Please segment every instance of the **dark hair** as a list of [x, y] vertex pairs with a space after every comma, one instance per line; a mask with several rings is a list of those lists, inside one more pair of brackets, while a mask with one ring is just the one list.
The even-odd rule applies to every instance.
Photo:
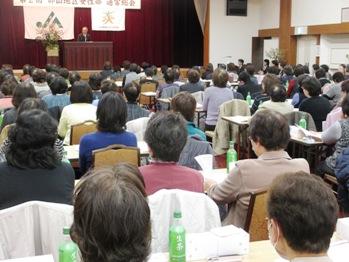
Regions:
[[287, 64], [287, 61], [283, 59], [282, 58], [279, 62], [280, 67], [284, 68]]
[[343, 73], [339, 72], [335, 72], [332, 77], [333, 81], [337, 83], [339, 83], [343, 81], [344, 81], [344, 77]]
[[287, 92], [284, 86], [282, 85], [275, 85], [272, 89], [271, 87], [270, 94], [271, 100], [274, 102], [285, 102], [287, 98]]
[[176, 95], [175, 95], [171, 101], [171, 106], [174, 112], [178, 112], [182, 114], [182, 115], [186, 120], [191, 122], [193, 121], [196, 107], [196, 101], [194, 97], [188, 92], [181, 92]]
[[59, 94], [63, 94], [67, 92], [68, 86], [68, 85], [66, 81], [63, 77], [59, 76], [57, 77], [55, 77], [49, 84], [50, 89], [53, 95]]
[[188, 80], [189, 82], [194, 84], [199, 82], [200, 78], [200, 74], [197, 70], [193, 69], [190, 69], [188, 72]]
[[167, 70], [168, 70], [168, 66], [166, 65], [161, 65], [161, 69], [160, 67], [161, 71], [161, 72], [164, 76]]
[[15, 87], [15, 88], [13, 92], [12, 105], [13, 103], [14, 107], [18, 108], [19, 106], [25, 98], [30, 98], [28, 97], [36, 98], [37, 96], [36, 92], [32, 84], [28, 82], [24, 82], [19, 84]]
[[303, 65], [303, 69], [305, 74], [309, 74], [310, 73], [309, 68], [309, 66], [305, 65]]
[[321, 91], [321, 85], [318, 79], [317, 79], [313, 77], [307, 77], [307, 78], [303, 80], [302, 85], [301, 87], [306, 90], [307, 90], [310, 96], [313, 97], [320, 95]]
[[39, 98], [27, 98], [23, 100], [18, 109], [18, 115], [26, 111], [32, 110], [34, 109], [38, 109], [43, 111], [48, 112], [48, 110], [47, 106], [45, 102]]
[[175, 74], [174, 70], [170, 69], [167, 69], [164, 75], [164, 78], [167, 84], [170, 84], [174, 82], [175, 78]]
[[346, 80], [342, 82], [341, 87], [341, 91], [347, 93], [348, 95], [349, 91], [349, 80]]
[[91, 75], [90, 73], [88, 84], [89, 82], [89, 84], [92, 89], [93, 90], [98, 91], [96, 90], [100, 90], [101, 86], [101, 83], [103, 79], [102, 75], [99, 73], [92, 73]]
[[238, 59], [238, 63], [239, 62], [242, 64], [244, 64], [244, 60], [242, 59]]
[[172, 69], [174, 74], [174, 80], [177, 81], [179, 80], [180, 76], [180, 68], [178, 67], [174, 67], [173, 65]]
[[227, 81], [228, 83], [229, 76], [226, 70], [220, 68], [216, 68], [218, 69], [214, 70], [212, 78], [214, 86], [222, 88], [225, 88], [227, 85]]
[[257, 141], [268, 151], [278, 150], [285, 149], [287, 146], [290, 138], [289, 125], [287, 119], [281, 114], [275, 111], [271, 110], [265, 110], [258, 112], [252, 117], [249, 128], [250, 137], [251, 137], [253, 141]]
[[118, 88], [114, 81], [105, 79], [105, 80], [102, 81], [101, 86], [101, 93], [104, 94], [107, 92], [112, 91], [117, 92], [118, 90]]
[[82, 260], [86, 262], [105, 261], [116, 261], [120, 262], [139, 261], [146, 261], [151, 251], [151, 229], [150, 210], [147, 201], [144, 180], [137, 167], [127, 164], [119, 164], [111, 168], [96, 169], [91, 171], [84, 176], [78, 184], [74, 193], [74, 219], [70, 234], [73, 241], [76, 242], [81, 252]]
[[60, 68], [59, 71], [59, 75], [65, 79], [68, 79], [69, 75], [69, 70], [66, 68]]
[[238, 79], [238, 81], [244, 81], [242, 82], [246, 83], [250, 82], [250, 74], [244, 71], [240, 73]]
[[131, 63], [133, 64], [130, 64], [129, 70], [131, 71], [129, 72], [136, 72], [138, 67], [139, 66], [135, 63]]
[[342, 109], [343, 115], [349, 116], [349, 95], [347, 94], [343, 99], [341, 103], [341, 107]]
[[293, 76], [294, 72], [292, 66], [288, 65], [287, 65], [283, 68], [284, 73], [288, 76]]
[[46, 82], [46, 72], [43, 70], [39, 69], [35, 69], [33, 73], [33, 81], [37, 83], [42, 83]]
[[97, 127], [99, 131], [106, 132], [122, 132], [125, 130], [125, 126], [127, 117], [127, 106], [125, 101], [123, 97], [119, 94], [115, 92], [108, 92], [103, 95], [98, 104], [97, 111], [96, 113], [98, 122]]
[[211, 72], [213, 73], [214, 69], [213, 64], [212, 63], [208, 63], [206, 67], [205, 66], [206, 71]]
[[228, 63], [227, 67], [227, 71], [230, 72], [235, 72], [236, 73], [238, 69], [236, 65], [233, 63]]
[[122, 64], [122, 66], [124, 69], [125, 70], [129, 70], [131, 62], [128, 60], [124, 60]]
[[88, 83], [84, 81], [75, 81], [71, 89], [70, 100], [72, 104], [75, 103], [89, 103], [91, 104], [93, 100], [93, 97], [92, 90]]
[[268, 67], [270, 64], [270, 60], [268, 59], [264, 59], [264, 61]]
[[323, 68], [326, 72], [326, 74], [329, 70], [329, 66], [325, 64], [323, 64], [319, 67]]
[[47, 73], [55, 71], [55, 70], [57, 66], [54, 64], [47, 63], [45, 67], [45, 69]]
[[25, 111], [18, 115], [16, 122], [16, 124], [9, 129], [9, 141], [11, 142], [8, 150], [6, 154], [7, 163], [11, 166], [22, 169], [34, 169], [38, 168], [49, 169], [53, 169], [60, 163], [59, 158], [54, 147], [55, 142], [57, 138], [57, 123], [48, 113], [37, 109]]
[[304, 69], [302, 65], [298, 66], [300, 65], [297, 65], [294, 70], [294, 74], [296, 78], [297, 77], [304, 74]]
[[112, 70], [112, 68], [113, 70], [112, 65], [110, 61], [106, 61], [104, 64], [103, 69], [106, 70]]
[[144, 71], [146, 76], [148, 77], [152, 77], [154, 74], [154, 69], [151, 67], [146, 67]]
[[140, 86], [134, 82], [133, 82], [126, 84], [123, 90], [125, 95], [128, 102], [135, 103], [137, 102], [140, 92]]
[[316, 71], [320, 69], [320, 66], [317, 64], [313, 64], [312, 67], [314, 71]]
[[46, 78], [46, 82], [48, 83], [49, 87], [50, 85], [56, 77], [61, 76], [55, 72], [50, 72], [48, 74], [47, 72]]
[[255, 66], [252, 64], [247, 64], [247, 66], [245, 68], [246, 72], [251, 76], [253, 76], [255, 72]]
[[278, 85], [281, 83], [279, 78], [276, 75], [272, 74], [266, 74], [263, 79], [261, 85], [264, 90], [264, 94], [265, 93], [268, 95], [270, 95], [270, 91], [273, 86]]
[[322, 68], [318, 69], [315, 73], [315, 75], [317, 79], [324, 78], [326, 77], [326, 71]]
[[305, 253], [319, 254], [327, 250], [337, 222], [338, 206], [334, 195], [329, 187], [318, 177], [301, 172], [283, 174], [279, 176], [273, 181], [269, 191], [267, 202], [267, 211], [269, 219], [274, 219], [281, 229], [284, 237], [291, 249], [298, 252]]
[[187, 132], [185, 122], [181, 114], [165, 111], [160, 112], [152, 116], [148, 123], [144, 138], [148, 145], [151, 149], [154, 155], [153, 157], [162, 161], [169, 161], [178, 162], [181, 153], [186, 143], [187, 137]]
[[279, 66], [279, 62], [277, 60], [273, 60], [270, 62], [274, 65], [272, 66], [278, 67]]
[[147, 61], [146, 63], [145, 61], [141, 63], [141, 67], [144, 71], [147, 67], [148, 68], [151, 66]]
[[6, 96], [12, 96], [14, 90], [18, 84], [15, 80], [10, 78], [6, 80], [0, 85], [1, 93]]
[[32, 65], [26, 64], [25, 64], [22, 69], [23, 71], [23, 75], [29, 75], [30, 74], [31, 66]]
[[114, 72], [121, 72], [121, 69], [120, 64], [119, 66], [118, 64], [114, 66]]
[[276, 66], [271, 66], [267, 68], [267, 73], [277, 75], [279, 75], [280, 71], [280, 69]]
[[69, 74], [69, 81], [71, 85], [71, 86], [76, 82], [81, 80], [81, 77], [79, 73], [75, 71], [71, 72]]

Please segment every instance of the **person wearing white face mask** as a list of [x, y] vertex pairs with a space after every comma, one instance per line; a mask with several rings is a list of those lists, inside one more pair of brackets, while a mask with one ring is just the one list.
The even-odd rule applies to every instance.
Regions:
[[326, 186], [320, 178], [301, 172], [291, 173], [276, 177], [273, 182], [270, 188], [267, 202], [268, 224], [269, 239], [280, 256], [292, 262], [330, 262], [331, 260], [327, 255], [327, 251], [336, 225], [338, 210], [338, 206], [335, 197], [330, 188]]

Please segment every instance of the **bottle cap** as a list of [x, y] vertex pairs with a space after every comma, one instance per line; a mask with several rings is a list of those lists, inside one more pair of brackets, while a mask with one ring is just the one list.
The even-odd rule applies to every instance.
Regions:
[[69, 235], [70, 233], [70, 227], [64, 227], [63, 230], [63, 234], [65, 235]]
[[182, 213], [179, 211], [175, 211], [174, 214], [174, 218], [182, 218]]

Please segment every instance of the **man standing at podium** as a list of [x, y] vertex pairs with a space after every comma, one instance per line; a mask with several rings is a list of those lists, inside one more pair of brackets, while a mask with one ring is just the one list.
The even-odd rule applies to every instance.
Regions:
[[88, 35], [88, 29], [86, 26], [82, 28], [82, 32], [78, 35], [78, 37], [77, 41], [82, 42], [86, 42], [91, 41], [91, 37], [89, 33]]

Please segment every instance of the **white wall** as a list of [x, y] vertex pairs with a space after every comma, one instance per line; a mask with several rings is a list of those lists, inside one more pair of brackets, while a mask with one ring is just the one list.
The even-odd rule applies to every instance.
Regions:
[[279, 27], [280, 5], [280, 0], [260, 0], [260, 6], [261, 4], [260, 11], [260, 29], [266, 29], [277, 28]]
[[276, 37], [269, 39], [265, 39], [264, 42], [264, 48], [263, 52], [264, 54], [263, 59], [269, 59], [271, 58], [267, 57], [266, 53], [270, 51], [272, 49], [279, 48], [279, 38], [277, 37]]
[[297, 64], [309, 64], [311, 68], [311, 66], [316, 63], [316, 57], [318, 54], [318, 48], [316, 44], [318, 39], [314, 36], [299, 36], [297, 40]]
[[315, 25], [326, 24], [341, 23], [341, 9], [349, 6], [349, 0], [292, 0], [292, 17], [291, 22], [292, 26], [302, 26]]
[[349, 34], [345, 34], [343, 35], [323, 35], [321, 36], [320, 45], [320, 63], [323, 64], [327, 64], [329, 65], [331, 69], [337, 69], [339, 64], [343, 63], [345, 64], [349, 64], [349, 63], [348, 59], [344, 56], [349, 53]]
[[230, 16], [226, 16], [226, 0], [211, 0], [210, 15], [210, 60], [216, 67], [219, 62], [225, 63], [232, 62], [236, 63], [239, 58], [243, 59], [247, 62], [251, 62], [252, 48], [252, 36], [258, 36], [258, 32], [260, 25], [260, 6], [261, 0], [248, 0], [248, 17]]

